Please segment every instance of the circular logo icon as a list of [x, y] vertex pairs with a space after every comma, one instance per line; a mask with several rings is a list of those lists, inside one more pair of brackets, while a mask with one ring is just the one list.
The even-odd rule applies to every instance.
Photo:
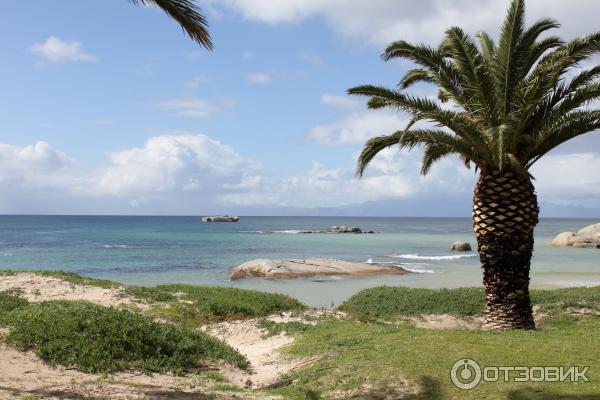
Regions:
[[482, 376], [482, 372], [478, 363], [470, 359], [459, 359], [453, 365], [450, 373], [451, 381], [456, 387], [467, 390], [476, 387], [480, 383]]

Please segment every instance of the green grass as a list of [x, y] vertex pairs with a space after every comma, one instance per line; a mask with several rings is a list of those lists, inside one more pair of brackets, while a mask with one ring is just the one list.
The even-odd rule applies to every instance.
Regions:
[[233, 288], [184, 285], [165, 285], [154, 288], [146, 288], [146, 296], [156, 298], [165, 293], [171, 296], [178, 293], [178, 298], [158, 307], [153, 310], [153, 315], [163, 317], [187, 326], [196, 327], [211, 322], [238, 319], [262, 317], [278, 312], [306, 309], [306, 307], [296, 300], [286, 295]]
[[[485, 296], [482, 288], [436, 289], [428, 289], [384, 286], [362, 290], [340, 305], [339, 309], [349, 313], [357, 318], [365, 320], [384, 320], [430, 314], [447, 314], [461, 317], [482, 316], [484, 309]], [[593, 311], [600, 311], [600, 287], [576, 288], [545, 290], [531, 290], [532, 303], [538, 306], [542, 313], [553, 313], [579, 309], [587, 309]]]
[[482, 315], [484, 307], [484, 294], [481, 288], [441, 289], [439, 290], [384, 286], [362, 290], [340, 305], [339, 309], [361, 319], [374, 320], [383, 320], [409, 316], [415, 316], [425, 314], [448, 314], [463, 317]]
[[154, 317], [161, 317], [177, 323], [193, 328], [212, 322], [238, 319], [262, 317], [278, 312], [298, 310], [302, 310], [307, 307], [292, 297], [281, 294], [234, 288], [187, 285], [163, 285], [155, 287], [135, 286], [122, 285], [112, 281], [81, 276], [73, 273], [58, 271], [43, 271], [31, 270], [29, 271], [0, 271], [0, 275], [12, 275], [20, 273], [29, 273], [58, 278], [74, 284], [94, 286], [106, 288], [122, 288], [125, 294], [146, 302], [153, 306], [150, 315]]
[[8, 317], [11, 328], [6, 340], [22, 351], [30, 349], [38, 356], [51, 364], [58, 364], [69, 367], [76, 367], [84, 372], [103, 373], [133, 369], [148, 372], [167, 372], [179, 373], [190, 370], [203, 363], [225, 361], [243, 368], [248, 367], [248, 361], [235, 350], [224, 343], [203, 333], [172, 325], [156, 323], [147, 317], [130, 311], [104, 307], [85, 302], [61, 301], [52, 301], [13, 308]]
[[[295, 385], [272, 391], [288, 399], [306, 399], [306, 391], [321, 392], [321, 398], [330, 398], [329, 394], [336, 391], [347, 391], [346, 398], [367, 399], [395, 398], [428, 400], [433, 399], [553, 399], [566, 394], [573, 395], [572, 399], [586, 399], [600, 398], [600, 323], [596, 317], [570, 317], [565, 319], [557, 318], [547, 322], [553, 328], [534, 332], [494, 332], [453, 329], [437, 330], [416, 328], [407, 323], [397, 324], [377, 324], [354, 321], [331, 321], [316, 325], [299, 337], [289, 350], [295, 357], [325, 356], [318, 363], [294, 373]], [[454, 361], [468, 356], [482, 365], [497, 366], [578, 365], [591, 367], [588, 376], [591, 383], [517, 383], [513, 382], [483, 383], [469, 391], [457, 389], [450, 382], [449, 373]]]
[[266, 333], [266, 337], [278, 335], [284, 332], [289, 335], [299, 333], [304, 333], [313, 326], [310, 324], [306, 324], [300, 321], [293, 321], [289, 322], [279, 323], [269, 320], [263, 319], [265, 320], [260, 320], [257, 324], [259, 328], [266, 330], [267, 334]]

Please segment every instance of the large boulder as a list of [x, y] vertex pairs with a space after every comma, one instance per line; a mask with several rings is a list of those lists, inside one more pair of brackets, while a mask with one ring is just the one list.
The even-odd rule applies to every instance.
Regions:
[[322, 258], [311, 258], [309, 259], [259, 259], [246, 262], [232, 269], [228, 279], [233, 280], [248, 277], [261, 277], [275, 279], [286, 279], [302, 277], [319, 276], [343, 276], [354, 277], [392, 274], [397, 275], [401, 275], [409, 272], [401, 267], [386, 264], [366, 263], [361, 263]]
[[472, 249], [470, 243], [462, 241], [455, 241], [451, 246], [451, 250], [454, 251], [471, 251]]
[[576, 232], [564, 232], [559, 234], [552, 240], [551, 244], [554, 246], [565, 247], [588, 248], [600, 248], [600, 222], [586, 227]]

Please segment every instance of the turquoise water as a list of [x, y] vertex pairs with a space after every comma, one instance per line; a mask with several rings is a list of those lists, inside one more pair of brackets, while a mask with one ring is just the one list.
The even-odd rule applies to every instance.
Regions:
[[[129, 284], [152, 285], [167, 283], [222, 285], [287, 293], [313, 306], [329, 306], [340, 302], [362, 288], [385, 284], [437, 288], [481, 285], [481, 274], [476, 253], [459, 254], [448, 251], [452, 241], [465, 240], [476, 245], [468, 218], [363, 218], [327, 217], [242, 217], [239, 223], [204, 223], [197, 217], [59, 216], [0, 216], [0, 269], [35, 269], [71, 271], [89, 276], [110, 279]], [[285, 281], [250, 279], [229, 282], [226, 277], [232, 267], [248, 260], [259, 258], [304, 258], [317, 256], [364, 262], [369, 260], [400, 265], [413, 271], [411, 275], [348, 279], [300, 279]], [[554, 248], [548, 244], [558, 232], [574, 230], [599, 221], [578, 219], [546, 219], [541, 221], [536, 230], [536, 247], [533, 261], [532, 286], [552, 287], [600, 285], [600, 251], [592, 249]], [[294, 230], [326, 228], [333, 225], [357, 226], [379, 233], [362, 235], [342, 234], [295, 234]]]

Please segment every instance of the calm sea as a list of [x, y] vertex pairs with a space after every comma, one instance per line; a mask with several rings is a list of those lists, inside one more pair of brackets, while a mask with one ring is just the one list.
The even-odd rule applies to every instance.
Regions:
[[[453, 241], [466, 240], [475, 245], [470, 219], [464, 218], [251, 217], [242, 217], [239, 223], [202, 223], [199, 217], [87, 216], [0, 216], [0, 269], [34, 269], [70, 271], [89, 276], [110, 279], [129, 284], [148, 285], [175, 283], [222, 285], [287, 293], [313, 306], [328, 306], [339, 303], [362, 288], [380, 285], [400, 285], [436, 288], [480, 285], [481, 273], [476, 253], [451, 253], [448, 248]], [[600, 285], [600, 251], [592, 249], [554, 248], [548, 244], [557, 233], [574, 230], [599, 221], [578, 219], [543, 219], [537, 228], [531, 285], [539, 287], [554, 287]], [[246, 261], [258, 258], [304, 258], [317, 256], [364, 262], [385, 262], [402, 266], [414, 272], [410, 275], [352, 279], [299, 279], [288, 281], [274, 281], [251, 279], [229, 282], [226, 277], [232, 267]], [[297, 230], [326, 228], [334, 225], [358, 226], [365, 230], [374, 230], [377, 234], [297, 234]]]

